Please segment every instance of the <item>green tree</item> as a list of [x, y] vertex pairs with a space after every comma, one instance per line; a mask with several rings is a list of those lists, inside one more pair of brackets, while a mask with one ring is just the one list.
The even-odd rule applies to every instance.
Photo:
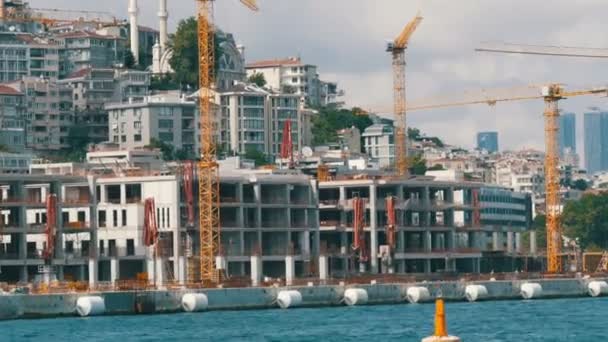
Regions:
[[123, 63], [125, 68], [129, 69], [133, 69], [135, 66], [135, 59], [131, 50], [126, 50]]
[[411, 156], [409, 163], [411, 175], [423, 175], [426, 173], [427, 169], [426, 164], [426, 160], [421, 156], [423, 155], [416, 155], [412, 157]]
[[269, 164], [269, 162], [267, 156], [262, 152], [255, 148], [251, 147], [247, 149], [245, 153], [244, 158], [249, 159], [254, 161], [256, 166], [260, 166]]
[[163, 75], [161, 76], [155, 76], [151, 78], [150, 90], [162, 90], [160, 91], [169, 90], [175, 90], [179, 89], [179, 84], [177, 84], [171, 76], [167, 75]]
[[571, 238], [578, 238], [581, 246], [584, 249], [594, 245], [603, 249], [608, 249], [608, 194], [602, 193], [600, 194], [584, 194], [580, 200], [567, 202], [563, 210], [562, 219], [565, 235]]
[[416, 140], [420, 138], [421, 136], [420, 130], [416, 128], [408, 127], [407, 132], [408, 138], [412, 140]]
[[[195, 17], [190, 17], [179, 22], [177, 30], [173, 38], [171, 43], [173, 50], [173, 55], [169, 62], [175, 72], [174, 76], [175, 82], [184, 86], [188, 86], [194, 88], [198, 88], [199, 69], [198, 48], [198, 24]], [[214, 53], [215, 57], [214, 66], [215, 71], [219, 70], [219, 61], [222, 54], [221, 44], [225, 41], [222, 35], [214, 34]]]
[[265, 77], [263, 73], [255, 73], [250, 76], [249, 75], [248, 81], [255, 84], [259, 87], [264, 87], [267, 83], [265, 79]]
[[440, 171], [445, 170], [443, 166], [439, 164], [436, 164], [434, 165], [429, 168], [428, 167], [428, 171]]
[[579, 180], [574, 181], [571, 185], [572, 188], [578, 190], [583, 191], [587, 190], [588, 186], [588, 184], [585, 180], [581, 179], [577, 179]]
[[167, 161], [171, 161], [176, 159], [174, 146], [173, 146], [162, 141], [154, 138], [150, 139], [150, 144], [146, 145], [145, 148], [158, 149], [160, 149], [162, 156], [163, 160]]
[[319, 114], [313, 118], [313, 126], [312, 130], [313, 136], [313, 145], [319, 145], [337, 142], [337, 131], [344, 128], [357, 127], [362, 134], [365, 129], [373, 124], [372, 120], [367, 115], [356, 115], [357, 108], [350, 109], [344, 109], [333, 106], [329, 106], [319, 108]]
[[78, 123], [69, 128], [67, 139], [67, 143], [69, 147], [65, 156], [69, 161], [79, 162], [85, 160], [88, 146], [93, 142], [89, 136], [89, 126]]

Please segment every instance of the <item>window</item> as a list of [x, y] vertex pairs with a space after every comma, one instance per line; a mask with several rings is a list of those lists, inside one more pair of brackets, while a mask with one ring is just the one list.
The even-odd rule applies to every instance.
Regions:
[[74, 251], [74, 241], [66, 241], [65, 252], [68, 253], [73, 253]]
[[131, 256], [135, 255], [135, 250], [134, 239], [127, 239], [126, 242], [126, 252], [127, 256]]
[[113, 141], [114, 143], [118, 143], [119, 137], [117, 136], [113, 136]]
[[167, 119], [160, 119], [158, 122], [158, 127], [162, 129], [172, 129], [173, 127], [173, 120]]
[[99, 240], [99, 253], [101, 254], [105, 254], [105, 240]]
[[142, 140], [142, 135], [140, 134], [135, 134], [134, 137], [134, 141], [137, 142], [141, 142]]
[[126, 209], [122, 209], [122, 225], [123, 227], [127, 226], [127, 211]]
[[99, 210], [98, 213], [98, 222], [99, 227], [106, 227], [106, 211], [104, 210]]
[[159, 132], [159, 140], [166, 142], [173, 142], [174, 137], [173, 133], [169, 132]]
[[85, 222], [86, 218], [86, 214], [85, 211], [78, 211], [77, 216], [77, 221], [80, 222]]
[[66, 223], [70, 222], [69, 213], [70, 212], [63, 212], [62, 215], [62, 222], [64, 223], [64, 227]]
[[117, 227], [118, 225], [118, 212], [117, 210], [113, 210], [113, 227]]
[[141, 129], [141, 121], [134, 121], [133, 125], [134, 129]]
[[121, 141], [122, 143], [126, 143], [127, 139], [126, 140], [126, 135], [122, 135], [121, 137]]

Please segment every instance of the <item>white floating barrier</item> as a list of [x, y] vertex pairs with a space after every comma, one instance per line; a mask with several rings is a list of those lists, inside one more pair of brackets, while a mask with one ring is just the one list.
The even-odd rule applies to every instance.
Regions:
[[105, 302], [103, 298], [99, 296], [87, 296], [78, 298], [76, 305], [76, 310], [78, 314], [82, 317], [101, 315], [105, 313]]
[[487, 289], [485, 286], [481, 285], [467, 285], [465, 289], [465, 298], [470, 302], [474, 302], [480, 299], [487, 297], [488, 293]]
[[365, 289], [351, 288], [345, 290], [344, 295], [344, 303], [349, 306], [362, 305], [367, 304], [368, 300], [368, 294]]
[[597, 297], [603, 295], [608, 294], [608, 283], [604, 281], [593, 281], [588, 284], [588, 292], [591, 297]]
[[542, 293], [542, 287], [540, 284], [536, 283], [525, 283], [521, 285], [520, 289], [520, 293], [523, 299], [529, 299], [538, 298]]
[[407, 289], [406, 296], [408, 301], [413, 304], [416, 303], [429, 301], [431, 298], [430, 293], [428, 289], [424, 287], [411, 287]]
[[181, 303], [182, 309], [186, 312], [194, 312], [203, 311], [208, 308], [208, 298], [205, 294], [201, 293], [187, 293], [182, 296]]
[[280, 291], [277, 297], [277, 303], [281, 309], [286, 309], [292, 307], [296, 307], [302, 304], [302, 296], [300, 292], [295, 290], [286, 290], [284, 291]]

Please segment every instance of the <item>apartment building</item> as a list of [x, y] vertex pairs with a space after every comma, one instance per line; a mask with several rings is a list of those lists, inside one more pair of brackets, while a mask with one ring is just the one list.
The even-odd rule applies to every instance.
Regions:
[[89, 31], [73, 31], [69, 32], [61, 33], [55, 35], [54, 39], [60, 43], [62, 47], [60, 51], [60, 62], [59, 75], [63, 78], [79, 70], [91, 68], [110, 68], [123, 63], [126, 49], [126, 39], [118, 36], [110, 35], [104, 35]]
[[21, 152], [25, 149], [26, 141], [26, 114], [24, 102], [24, 94], [13, 87], [4, 85], [0, 85], [0, 145], [1, 145], [13, 152]]
[[238, 154], [243, 154], [252, 149], [259, 151], [273, 158], [279, 157], [282, 140], [284, 123], [289, 120], [292, 127], [292, 138], [295, 152], [300, 151], [303, 146], [303, 129], [308, 125], [303, 121], [312, 120], [310, 116], [302, 115], [300, 108], [300, 96], [292, 94], [277, 93], [251, 84], [237, 83], [228, 90], [218, 94], [221, 113], [221, 130], [219, 139], [222, 144], [226, 145], [228, 149]]
[[109, 141], [115, 143], [122, 149], [135, 149], [150, 145], [154, 139], [173, 146], [176, 150], [180, 150], [193, 155], [198, 155], [199, 147], [198, 116], [197, 103], [176, 92], [144, 97], [141, 101], [132, 100], [107, 104], [104, 108], [108, 111], [109, 119]]
[[395, 153], [394, 142], [394, 128], [386, 124], [373, 124], [365, 129], [362, 135], [363, 139], [365, 152], [372, 158], [376, 160], [380, 167], [389, 167], [394, 164]]
[[302, 96], [307, 104], [314, 106], [323, 106], [335, 102], [338, 96], [342, 96], [343, 92], [338, 89], [337, 83], [333, 82], [324, 82], [320, 80], [317, 71], [317, 66], [305, 63], [298, 57], [290, 57], [284, 59], [264, 60], [252, 62], [246, 65], [247, 76], [258, 74], [263, 74], [269, 88], [275, 91], [290, 93]]
[[[531, 221], [531, 203], [530, 196], [512, 192], [506, 189], [477, 183], [436, 181], [429, 176], [407, 180], [388, 180], [370, 175], [359, 179], [339, 177], [319, 184], [319, 214], [322, 252], [329, 256], [329, 271], [332, 276], [338, 276], [363, 270], [374, 273], [387, 272], [392, 268], [396, 273], [428, 273], [442, 270], [464, 272], [480, 272], [480, 260], [484, 251], [503, 251], [510, 253], [521, 250], [521, 234], [528, 229]], [[365, 204], [364, 233], [370, 260], [357, 262], [357, 257], [353, 251], [353, 198], [362, 198]], [[387, 215], [385, 198], [396, 197], [396, 243], [393, 257], [387, 253]]]
[[28, 154], [20, 153], [14, 153], [0, 152], [0, 174], [27, 174], [29, 171], [30, 165], [32, 161], [32, 156]]
[[58, 43], [46, 38], [41, 38], [30, 34], [10, 32], [0, 32], [0, 82], [7, 82], [19, 80], [23, 77], [27, 76], [42, 77], [56, 79], [59, 75], [59, 52], [62, 48]]

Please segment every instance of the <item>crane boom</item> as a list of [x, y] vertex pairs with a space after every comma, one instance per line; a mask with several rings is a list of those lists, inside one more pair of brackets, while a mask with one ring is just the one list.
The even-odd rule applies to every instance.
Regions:
[[571, 47], [557, 46], [533, 45], [517, 44], [497, 42], [482, 42], [479, 47], [474, 50], [478, 52], [489, 52], [513, 54], [543, 55], [554, 56], [573, 57], [596, 58], [608, 58], [608, 49], [604, 48]]
[[418, 13], [415, 18], [408, 23], [394, 42], [389, 44], [387, 49], [392, 55], [393, 77], [394, 99], [395, 129], [395, 168], [398, 176], [406, 176], [408, 172], [406, 128], [406, 81], [405, 68], [406, 64], [405, 51], [411, 37], [423, 18]]

